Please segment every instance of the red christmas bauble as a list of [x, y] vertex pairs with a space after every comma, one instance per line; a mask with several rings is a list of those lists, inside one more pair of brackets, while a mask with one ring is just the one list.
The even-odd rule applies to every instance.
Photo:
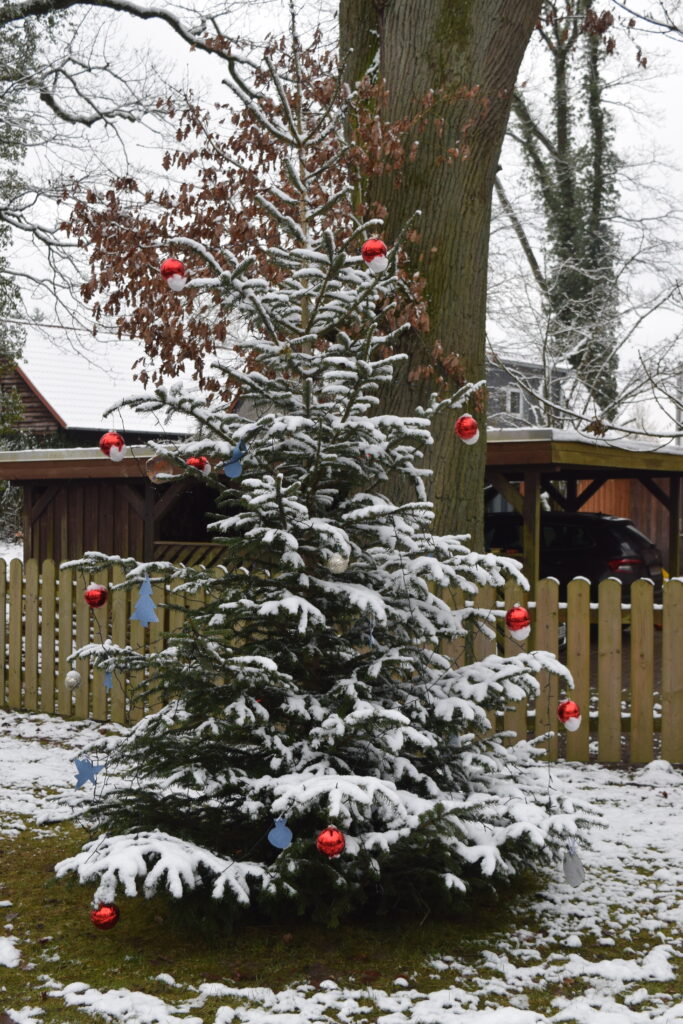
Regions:
[[187, 465], [200, 471], [203, 475], [208, 476], [211, 472], [212, 467], [208, 459], [203, 456], [196, 456], [198, 457], [191, 456], [186, 461]]
[[476, 419], [468, 414], [462, 414], [455, 423], [454, 431], [457, 436], [465, 443], [470, 445], [476, 443], [479, 438], [479, 431]]
[[342, 832], [333, 826], [327, 826], [318, 836], [316, 842], [317, 849], [322, 853], [331, 858], [339, 856], [345, 848], [345, 838]]
[[83, 593], [86, 603], [92, 608], [99, 608], [106, 604], [108, 597], [108, 591], [105, 586], [98, 584], [91, 583]]
[[579, 727], [581, 723], [581, 712], [577, 703], [569, 699], [565, 699], [558, 704], [557, 713], [558, 718], [563, 725], [570, 731], [576, 731]]
[[522, 630], [530, 630], [531, 621], [527, 610], [519, 605], [516, 605], [507, 611], [505, 619], [506, 625], [510, 632], [517, 633]]
[[97, 909], [91, 910], [90, 915], [91, 921], [95, 927], [101, 930], [107, 930], [115, 926], [119, 919], [120, 914], [119, 909], [115, 904], [100, 904]]
[[168, 258], [161, 263], [160, 271], [162, 276], [170, 288], [175, 292], [179, 292], [183, 290], [187, 283], [186, 269], [184, 264], [179, 260], [172, 258]]
[[380, 238], [371, 238], [364, 242], [361, 248], [361, 255], [364, 261], [369, 265], [373, 259], [386, 257], [387, 251], [387, 246]]
[[164, 280], [168, 281], [168, 279], [176, 275], [182, 277], [186, 277], [186, 269], [184, 264], [180, 260], [173, 258], [167, 258], [161, 263], [160, 272]]
[[124, 451], [125, 443], [123, 437], [117, 431], [109, 431], [100, 437], [99, 446], [101, 451], [113, 461], [117, 462], [122, 460]]

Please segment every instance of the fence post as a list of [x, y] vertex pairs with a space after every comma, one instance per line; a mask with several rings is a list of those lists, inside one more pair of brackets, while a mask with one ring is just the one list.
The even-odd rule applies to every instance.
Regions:
[[9, 595], [9, 641], [8, 664], [8, 704], [11, 709], [21, 710], [21, 685], [23, 634], [23, 563], [17, 559], [13, 559], [10, 564]]
[[27, 711], [38, 711], [38, 646], [39, 624], [39, 567], [36, 559], [31, 558], [27, 560], [24, 567], [25, 579], [25, 597], [24, 622], [25, 642], [24, 665], [24, 706]]
[[[104, 686], [104, 671], [100, 668], [93, 668], [91, 672], [92, 680], [92, 697], [91, 704], [93, 718], [98, 721], [107, 721], [107, 692]], [[93, 643], [102, 643], [110, 637], [109, 626], [109, 620], [111, 608], [110, 595], [107, 601], [102, 607], [91, 610], [92, 638]], [[109, 575], [107, 570], [103, 570], [93, 576], [93, 582], [109, 587]]]
[[589, 714], [590, 702], [590, 583], [584, 579], [576, 579], [569, 582], [567, 589], [567, 664], [574, 681], [574, 690], [567, 695], [579, 705], [582, 718], [581, 725], [576, 732], [568, 732], [566, 738], [566, 755], [568, 760], [587, 762], [589, 758], [590, 718]]
[[66, 687], [64, 681], [66, 674], [70, 670], [70, 665], [67, 659], [73, 648], [73, 569], [60, 569], [59, 576], [58, 609], [58, 627], [59, 647], [58, 692], [57, 699], [59, 715], [71, 715], [72, 703], [72, 694]]
[[[79, 649], [90, 642], [90, 609], [83, 596], [83, 592], [90, 581], [82, 569], [76, 579], [76, 586], [74, 591], [76, 628], [75, 648]], [[89, 716], [90, 700], [90, 658], [80, 658], [71, 663], [73, 668], [80, 672], [82, 679], [81, 686], [76, 690], [74, 712], [75, 717], [81, 720], [87, 720]]]
[[[557, 655], [558, 645], [559, 611], [558, 607], [559, 589], [557, 580], [550, 578], [539, 581], [536, 592], [536, 613], [534, 619], [533, 648], [539, 650], [545, 650]], [[556, 710], [559, 697], [559, 683], [557, 677], [544, 670], [538, 676], [540, 691], [536, 701], [535, 736], [551, 733], [546, 740], [546, 748], [548, 760], [556, 760], [558, 755], [558, 740], [556, 726]]]
[[55, 714], [55, 658], [57, 642], [56, 613], [56, 602], [57, 592], [55, 562], [51, 560], [44, 560], [41, 570], [40, 602], [41, 657], [40, 668], [40, 710], [44, 713]]
[[622, 586], [618, 580], [608, 579], [599, 583], [598, 634], [598, 761], [605, 763], [619, 762], [621, 758], [622, 640], [621, 602]]
[[[110, 600], [111, 606], [111, 634], [113, 644], [122, 647], [126, 647], [128, 621], [127, 617], [128, 601], [128, 593], [124, 590], [117, 590], [111, 594]], [[112, 721], [121, 724], [128, 724], [127, 709], [127, 681], [120, 673], [115, 673], [113, 677], [110, 704]], [[123, 582], [125, 575], [121, 566], [115, 564], [112, 569], [112, 585], [117, 585]]]
[[[473, 651], [475, 660], [480, 661], [491, 654], [495, 654], [497, 650], [497, 642], [495, 636], [487, 637], [483, 630], [479, 628], [475, 633], [473, 641]], [[496, 603], [496, 589], [489, 585], [480, 587], [474, 601], [474, 606], [483, 610], [495, 609]], [[496, 712], [491, 708], [487, 713], [491, 726], [489, 735], [497, 730]], [[495, 615], [490, 615], [485, 618], [486, 625], [495, 633], [497, 621]]]
[[673, 762], [683, 762], [683, 582], [677, 579], [668, 581], [664, 586], [663, 608], [662, 665], [662, 684], [661, 757]]
[[653, 587], [649, 580], [637, 580], [631, 586], [631, 671], [630, 763], [644, 763], [652, 761], [653, 755], [654, 635]]
[[[528, 703], [526, 699], [522, 699], [505, 711], [504, 718], [504, 730], [515, 732], [516, 738], [509, 742], [513, 743], [527, 739], [527, 719]], [[512, 608], [516, 603], [525, 604], [528, 599], [528, 595], [514, 579], [507, 579], [505, 587], [505, 610]], [[503, 647], [505, 657], [513, 656], [528, 649], [528, 640], [521, 643], [511, 635], [506, 629]]]

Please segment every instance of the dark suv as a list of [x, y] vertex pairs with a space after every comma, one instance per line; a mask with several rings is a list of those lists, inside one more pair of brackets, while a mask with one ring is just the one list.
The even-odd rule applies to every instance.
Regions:
[[[655, 602], [662, 602], [662, 559], [659, 549], [627, 519], [609, 515], [588, 513], [542, 512], [541, 517], [540, 578], [551, 576], [559, 579], [561, 600], [566, 598], [566, 585], [573, 577], [582, 576], [591, 582], [591, 599], [597, 600], [597, 583], [611, 576], [619, 579], [623, 586], [623, 600], [627, 601], [631, 582], [643, 578], [653, 580]], [[522, 518], [515, 513], [486, 513], [485, 522], [485, 541], [487, 551], [522, 558]]]

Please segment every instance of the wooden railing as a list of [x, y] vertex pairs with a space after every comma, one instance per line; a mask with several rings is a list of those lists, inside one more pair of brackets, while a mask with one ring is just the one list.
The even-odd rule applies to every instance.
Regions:
[[[561, 756], [580, 761], [645, 763], [658, 756], [676, 763], [683, 762], [683, 580], [666, 582], [662, 607], [653, 605], [653, 588], [646, 580], [632, 585], [629, 605], [621, 605], [621, 586], [615, 579], [600, 583], [598, 603], [591, 605], [588, 582], [576, 579], [569, 584], [566, 605], [559, 604], [557, 582], [543, 579], [538, 586], [536, 605], [530, 605], [534, 632], [523, 648], [557, 651], [574, 676], [573, 697], [584, 712], [579, 731], [567, 734], [556, 722], [556, 706], [561, 695], [557, 678], [541, 672], [539, 699], [511, 707], [495, 725], [525, 737], [551, 734], [543, 743], [551, 760]], [[86, 658], [71, 664], [66, 660], [74, 650], [109, 637], [117, 644], [147, 651], [162, 647], [165, 632], [179, 627], [186, 601], [157, 584], [154, 595], [159, 621], [146, 629], [129, 618], [138, 592], [113, 591], [105, 607], [91, 611], [81, 594], [91, 579], [48, 560], [39, 565], [35, 560], [0, 562], [0, 655], [0, 707], [129, 724], [154, 708], [131, 697], [141, 679], [114, 676], [111, 690], [106, 691], [102, 670], [93, 670]], [[491, 653], [513, 654], [521, 648], [500, 626], [501, 619], [492, 617], [492, 625], [499, 624], [495, 638], [478, 633], [471, 648], [477, 660]], [[516, 602], [526, 603], [523, 592], [510, 583], [503, 594], [482, 587], [476, 606], [502, 611]], [[83, 684], [73, 693], [64, 686], [64, 678], [72, 666], [80, 672]], [[122, 582], [123, 571], [115, 568], [109, 577], [102, 573], [93, 580], [104, 584]], [[448, 651], [461, 663], [467, 655], [465, 645], [455, 642]]]

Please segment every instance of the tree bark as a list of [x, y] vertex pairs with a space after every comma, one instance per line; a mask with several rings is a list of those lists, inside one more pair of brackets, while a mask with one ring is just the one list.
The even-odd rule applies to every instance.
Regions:
[[[396, 379], [385, 401], [385, 411], [407, 415], [435, 389], [434, 380], [409, 380], [410, 371], [433, 362], [434, 343], [440, 342], [444, 356], [458, 356], [452, 383], [460, 376], [471, 383], [485, 379], [485, 327], [488, 248], [492, 192], [518, 69], [540, 11], [541, 0], [340, 0], [340, 44], [349, 82], [359, 81], [374, 59], [379, 45], [379, 68], [388, 90], [388, 120], [414, 115], [429, 90], [448, 89], [448, 96], [438, 98], [426, 129], [420, 135], [415, 161], [406, 163], [399, 188], [391, 175], [368, 182], [368, 199], [382, 202], [388, 212], [384, 237], [389, 243], [416, 210], [420, 210], [419, 241], [406, 245], [412, 262], [426, 278], [430, 332], [411, 340], [409, 365]], [[471, 532], [475, 548], [483, 543], [483, 499], [485, 456], [485, 400], [483, 396], [469, 408], [479, 421], [482, 438], [478, 445], [467, 447], [453, 437], [454, 414], [442, 414], [434, 423], [434, 443], [428, 462], [433, 473], [428, 495], [435, 505], [437, 533]]]

